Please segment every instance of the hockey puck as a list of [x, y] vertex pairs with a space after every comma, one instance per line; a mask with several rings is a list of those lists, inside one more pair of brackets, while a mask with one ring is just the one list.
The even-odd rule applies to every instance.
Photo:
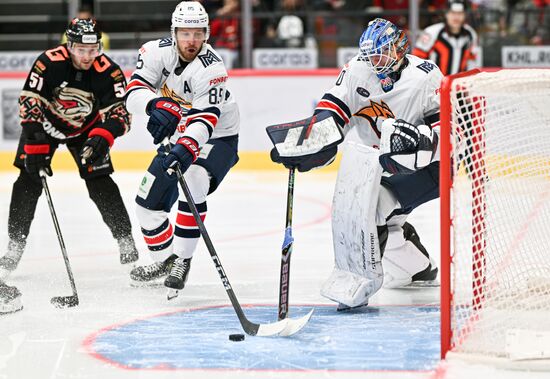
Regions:
[[229, 336], [229, 340], [236, 342], [241, 341], [243, 341], [245, 338], [244, 334], [230, 334]]

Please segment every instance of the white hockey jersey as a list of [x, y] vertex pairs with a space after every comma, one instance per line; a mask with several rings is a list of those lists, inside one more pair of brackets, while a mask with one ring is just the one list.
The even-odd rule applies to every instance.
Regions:
[[439, 95], [440, 80], [444, 77], [438, 67], [432, 62], [407, 54], [408, 64], [402, 71], [399, 79], [393, 84], [393, 89], [384, 91], [380, 80], [367, 66], [358, 54], [343, 67], [334, 87], [326, 93], [316, 107], [316, 111], [328, 110], [337, 116], [337, 121], [344, 127], [344, 133], [355, 127], [359, 137], [365, 145], [378, 147], [380, 140], [381, 123], [388, 118], [402, 119], [415, 125], [424, 124], [431, 124], [432, 128], [439, 122], [439, 110], [440, 106]]
[[237, 105], [231, 93], [227, 88], [228, 74], [223, 61], [209, 44], [204, 43], [200, 52], [194, 60], [186, 64], [179, 57], [175, 49], [171, 37], [148, 42], [139, 49], [137, 68], [132, 75], [127, 88], [127, 97], [126, 104], [129, 111], [134, 114], [145, 115], [146, 104], [152, 99], [158, 97], [168, 97], [179, 103], [182, 109], [187, 109], [187, 115], [181, 120], [176, 138], [185, 135], [193, 138], [202, 146], [211, 138], [215, 138], [236, 135], [239, 131], [239, 113]]

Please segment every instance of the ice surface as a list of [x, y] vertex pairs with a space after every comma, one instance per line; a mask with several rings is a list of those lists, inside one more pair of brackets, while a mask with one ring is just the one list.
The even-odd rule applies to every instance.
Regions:
[[[333, 262], [329, 216], [335, 173], [297, 174], [293, 226], [294, 244], [290, 278], [291, 317], [302, 316], [312, 303], [317, 309], [305, 329], [292, 338], [270, 338], [248, 337], [242, 342], [230, 342], [227, 335], [241, 332], [227, 296], [204, 245], [200, 244], [195, 256], [187, 285], [176, 300], [167, 303], [165, 288], [130, 288], [127, 269], [119, 264], [117, 246], [88, 196], [84, 183], [76, 173], [56, 172], [48, 181], [71, 262], [81, 303], [77, 308], [61, 310], [50, 305], [50, 297], [70, 294], [70, 287], [45, 199], [40, 199], [27, 248], [20, 265], [7, 282], [19, 287], [23, 294], [24, 311], [0, 317], [0, 378], [163, 378], [167, 377], [268, 378], [457, 378], [466, 372], [469, 379], [485, 372], [484, 379], [506, 377], [506, 373], [470, 366], [455, 370], [447, 365], [435, 372], [438, 350], [438, 288], [382, 290], [370, 301], [374, 306], [357, 313], [343, 314], [335, 312], [335, 305], [319, 295], [319, 287], [331, 272]], [[275, 322], [280, 262], [280, 248], [284, 235], [287, 172], [268, 173], [236, 171], [230, 173], [219, 189], [209, 199], [206, 226], [235, 291], [247, 315], [254, 322]], [[437, 202], [433, 202], [418, 209], [410, 218], [428, 249], [439, 259]], [[150, 263], [134, 217], [133, 197], [142, 176], [139, 172], [116, 173], [114, 177], [119, 185], [134, 225], [133, 230], [144, 263]], [[0, 174], [0, 255], [7, 244], [7, 220], [12, 183], [17, 175], [13, 172]], [[508, 378], [523, 378], [522, 374]]]

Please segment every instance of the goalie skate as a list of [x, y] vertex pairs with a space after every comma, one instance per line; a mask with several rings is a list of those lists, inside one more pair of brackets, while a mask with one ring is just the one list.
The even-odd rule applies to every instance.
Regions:
[[22, 309], [23, 307], [21, 300], [21, 293], [16, 287], [10, 286], [0, 282], [0, 314], [13, 313], [18, 311]]
[[191, 258], [183, 259], [185, 258], [177, 258], [174, 262], [171, 268], [169, 276], [165, 279], [164, 285], [169, 288], [167, 299], [170, 300], [178, 296], [179, 291], [183, 289], [188, 278], [190, 268]]
[[163, 285], [162, 279], [169, 274], [171, 268], [173, 263], [178, 257], [174, 254], [165, 260], [152, 263], [151, 265], [139, 266], [131, 270], [130, 275], [131, 281], [131, 285], [138, 287], [144, 286], [159, 287]]

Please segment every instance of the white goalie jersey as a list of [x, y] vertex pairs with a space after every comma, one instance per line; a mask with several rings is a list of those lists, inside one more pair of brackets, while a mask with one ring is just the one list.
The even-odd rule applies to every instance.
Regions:
[[336, 83], [323, 97], [316, 107], [316, 111], [327, 110], [332, 111], [341, 126], [345, 126], [344, 132], [348, 133], [350, 129], [355, 127], [362, 142], [368, 146], [378, 147], [380, 143], [381, 127], [383, 121], [390, 118], [397, 119], [402, 119], [414, 125], [426, 124], [434, 127], [438, 125], [440, 104], [439, 97], [439, 88], [443, 75], [437, 66], [432, 61], [421, 59], [412, 55], [407, 55], [408, 65], [402, 70], [399, 81], [384, 83], [369, 69], [364, 61], [357, 55], [345, 65], [341, 71]]
[[188, 63], [182, 61], [176, 51], [171, 38], [149, 41], [139, 49], [137, 68], [132, 75], [127, 88], [127, 109], [134, 114], [146, 115], [145, 109], [150, 100], [157, 97], [168, 97], [179, 103], [187, 112], [180, 122], [175, 138], [185, 135], [194, 138], [201, 147], [211, 138], [216, 138], [235, 135], [239, 133], [239, 113], [237, 105], [231, 93], [227, 88], [228, 74], [223, 61], [209, 44], [204, 43], [201, 50], [195, 59]]

